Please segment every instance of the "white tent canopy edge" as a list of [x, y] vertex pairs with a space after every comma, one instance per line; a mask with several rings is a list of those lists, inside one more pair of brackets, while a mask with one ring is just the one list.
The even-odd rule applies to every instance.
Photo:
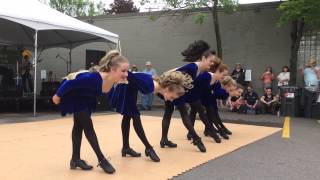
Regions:
[[[63, 30], [63, 32], [70, 31], [79, 32], [90, 35], [88, 37], [88, 41], [92, 41], [92, 35], [100, 38], [112, 43], [117, 44], [117, 48], [121, 51], [120, 43], [118, 35], [110, 32], [103, 29], [81, 21], [74, 18], [70, 17], [47, 6], [41, 3], [36, 0], [26, 0], [22, 4], [20, 0], [0, 0], [1, 5], [0, 8], [0, 21], [2, 19], [14, 22], [28, 27], [34, 30], [34, 84], [34, 100], [33, 115], [36, 116], [36, 92], [37, 84], [36, 79], [37, 65], [37, 61], [38, 37], [39, 31], [48, 30]], [[8, 44], [17, 42], [13, 42], [13, 38], [4, 39], [0, 38], [0, 43]], [[67, 39], [65, 43], [70, 44], [70, 39]], [[28, 9], [35, 9], [32, 11], [28, 11]], [[86, 41], [84, 40], [81, 42], [86, 43]], [[0, 35], [1, 38], [1, 32]]]

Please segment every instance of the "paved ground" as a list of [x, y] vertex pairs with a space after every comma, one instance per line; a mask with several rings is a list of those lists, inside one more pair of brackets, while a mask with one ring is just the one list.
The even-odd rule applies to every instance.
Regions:
[[320, 164], [320, 140], [320, 124], [318, 124], [312, 120], [300, 119], [296, 118], [291, 120], [291, 135], [290, 139], [281, 139], [281, 132], [268, 137], [260, 141], [242, 148], [234, 152], [211, 161], [205, 164], [175, 178], [173, 179], [181, 180], [179, 179], [187, 180], [198, 179], [207, 180], [211, 179], [244, 180], [273, 180], [277, 179], [282, 180], [300, 180], [304, 179], [313, 180], [319, 180]]
[[[303, 179], [312, 180], [320, 179], [318, 175], [320, 171], [320, 125], [315, 120], [300, 118], [291, 118], [291, 135], [290, 139], [285, 139], [281, 138], [281, 133], [277, 133], [262, 140], [244, 147], [238, 150], [193, 169], [173, 179], [184, 179], [188, 180], [199, 179], [225, 179], [229, 180], [238, 179], [250, 180], [263, 179], [299, 180]], [[226, 112], [221, 112], [221, 117], [226, 122], [267, 126], [282, 127], [284, 118], [270, 115], [248, 115]], [[53, 119], [60, 118], [59, 113], [39, 113], [37, 117], [32, 117], [32, 114], [1, 114], [0, 123], [12, 123], [32, 121], [40, 121], [43, 119]], [[143, 111], [142, 114], [148, 115], [159, 116], [163, 115], [163, 109], [156, 109], [152, 111]], [[179, 117], [179, 114], [175, 110], [174, 117]], [[102, 113], [97, 113], [94, 115], [99, 115]]]

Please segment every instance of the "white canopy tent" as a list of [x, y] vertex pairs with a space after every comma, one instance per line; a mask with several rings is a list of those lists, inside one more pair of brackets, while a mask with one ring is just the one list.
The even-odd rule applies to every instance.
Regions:
[[46, 5], [41, 3], [36, 0], [0, 0], [0, 44], [17, 45], [22, 45], [26, 47], [34, 47], [34, 117], [36, 114], [36, 88], [37, 58], [37, 54], [38, 48], [44, 49], [52, 47], [63, 47], [71, 49], [82, 44], [90, 42], [96, 42], [98, 41], [116, 44], [119, 49], [120, 46], [119, 36], [103, 29], [81, 21], [66, 15], [49, 7]]

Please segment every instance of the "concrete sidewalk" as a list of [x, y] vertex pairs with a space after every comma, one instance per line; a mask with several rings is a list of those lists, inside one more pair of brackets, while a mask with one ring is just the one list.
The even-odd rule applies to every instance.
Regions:
[[289, 139], [285, 139], [281, 138], [281, 132], [275, 134], [253, 144], [246, 146], [231, 153], [223, 156], [191, 170], [173, 179], [182, 180], [191, 180], [195, 179], [208, 180], [258, 180], [300, 180], [304, 179], [311, 180], [319, 180], [320, 164], [320, 145], [319, 141], [320, 137], [320, 125], [313, 120], [298, 118], [291, 118], [291, 135]]

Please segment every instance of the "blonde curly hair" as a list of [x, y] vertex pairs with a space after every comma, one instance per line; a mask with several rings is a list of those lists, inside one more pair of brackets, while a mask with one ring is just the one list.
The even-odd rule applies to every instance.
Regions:
[[178, 93], [181, 95], [185, 93], [185, 91], [189, 90], [193, 88], [193, 81], [191, 76], [187, 74], [183, 73], [179, 71], [168, 71], [159, 76], [157, 76], [153, 77], [154, 80], [159, 83], [160, 87], [163, 88], [168, 88], [170, 92], [171, 91], [174, 91], [178, 89], [183, 89], [183, 92]]

